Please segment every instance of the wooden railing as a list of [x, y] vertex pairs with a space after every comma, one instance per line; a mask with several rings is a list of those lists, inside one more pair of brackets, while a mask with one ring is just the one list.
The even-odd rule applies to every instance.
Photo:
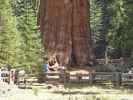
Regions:
[[55, 81], [65, 83], [87, 83], [91, 85], [94, 84], [100, 84], [111, 83], [111, 84], [119, 86], [120, 85], [133, 85], [133, 74], [126, 73], [114, 72], [98, 72], [86, 74], [75, 74], [71, 75], [70, 73], [61, 73], [57, 72], [55, 73], [50, 72], [52, 73], [48, 72], [50, 73], [44, 73], [44, 81]]
[[121, 77], [122, 85], [133, 85], [133, 73], [122, 73]]
[[[117, 64], [124, 64], [125, 62], [123, 58], [119, 58], [121, 59], [108, 59], [108, 63]], [[104, 59], [96, 59], [96, 62], [99, 64], [105, 64], [106, 62], [106, 60]]]

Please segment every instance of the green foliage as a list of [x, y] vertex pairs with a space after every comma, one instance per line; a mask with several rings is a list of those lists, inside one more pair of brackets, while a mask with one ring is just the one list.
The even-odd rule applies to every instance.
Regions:
[[0, 3], [0, 64], [14, 64], [18, 63], [16, 61], [16, 56], [18, 55], [16, 55], [18, 48], [18, 44], [19, 46], [18, 41], [19, 35], [17, 34], [18, 32], [16, 29], [16, 20], [14, 16], [12, 16], [12, 11], [11, 6], [9, 2], [11, 1], [9, 0], [1, 0]]
[[34, 66], [39, 66], [41, 62], [42, 64], [41, 53], [42, 48], [41, 45], [41, 39], [40, 34], [37, 30], [37, 22], [36, 9], [34, 5], [35, 5], [33, 1], [34, 0], [15, 0], [15, 2], [13, 4], [14, 14], [17, 18], [18, 23], [17, 24], [17, 28], [20, 33], [20, 37], [21, 37], [20, 41], [19, 52], [18, 61], [20, 65], [29, 67]]
[[41, 53], [42, 48], [41, 45], [41, 39], [40, 34], [37, 30], [37, 16], [35, 4], [36, 4], [36, 0], [0, 0], [0, 64], [2, 65], [6, 64], [10, 64], [14, 66], [25, 67], [30, 70], [32, 66], [33, 66], [38, 69], [37, 67], [41, 67], [40, 66], [42, 62]]
[[108, 7], [110, 3], [110, 1], [106, 0], [91, 0], [91, 11], [90, 9], [91, 13], [91, 28], [93, 36], [94, 43], [94, 47], [96, 51], [96, 53], [95, 51], [97, 57], [99, 58], [104, 57], [106, 49], [107, 43], [108, 42], [107, 39], [107, 35], [109, 31], [110, 24], [110, 20], [111, 18], [109, 12], [109, 7]]
[[91, 30], [94, 42], [95, 44], [100, 38], [100, 31], [102, 26], [101, 21], [102, 15], [101, 11], [102, 13], [99, 3], [96, 1], [98, 0], [91, 0], [90, 3], [91, 7], [90, 8], [91, 15], [90, 16]]
[[[91, 28], [94, 39], [94, 43], [96, 50], [96, 51], [98, 54], [102, 52], [103, 52], [104, 54], [105, 50], [101, 48], [109, 47], [112, 48], [111, 52], [113, 52], [109, 54], [114, 55], [118, 55], [114, 57], [126, 56], [130, 56], [133, 50], [133, 27], [132, 29], [133, 23], [133, 19], [132, 21], [133, 13], [133, 4], [132, 0], [91, 0]], [[98, 51], [101, 50], [101, 52]], [[100, 41], [103, 40], [102, 42]], [[113, 54], [114, 53], [116, 54]]]
[[119, 0], [115, 1], [112, 5], [113, 11], [112, 9], [113, 13], [112, 20], [111, 24], [112, 26], [110, 30], [110, 34], [108, 34], [109, 40], [111, 45], [115, 48], [119, 50], [121, 56], [130, 56], [132, 50], [133, 50], [132, 46], [133, 48], [133, 38], [132, 31], [133, 33], [132, 27], [133, 23], [131, 19], [131, 18], [133, 15], [129, 15], [129, 12], [130, 14], [133, 10], [131, 10], [132, 8], [131, 4], [132, 6], [133, 4], [131, 3], [132, 4], [127, 3], [130, 1], [124, 0]]

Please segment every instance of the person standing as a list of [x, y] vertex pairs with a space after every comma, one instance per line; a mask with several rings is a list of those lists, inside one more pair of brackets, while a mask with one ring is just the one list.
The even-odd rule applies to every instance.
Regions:
[[0, 83], [2, 80], [1, 72], [2, 73], [0, 68]]
[[15, 71], [16, 70], [12, 69], [10, 71], [10, 84], [14, 84], [15, 78]]

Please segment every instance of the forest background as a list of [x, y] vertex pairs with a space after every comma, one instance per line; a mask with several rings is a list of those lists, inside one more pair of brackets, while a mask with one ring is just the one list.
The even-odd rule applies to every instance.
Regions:
[[[34, 67], [38, 68], [40, 66], [44, 63], [43, 58], [44, 57], [46, 53], [43, 46], [42, 45], [42, 38], [41, 34], [38, 30], [37, 21], [38, 8], [39, 0], [0, 0], [0, 64], [1, 66], [9, 64], [10, 65], [16, 67], [23, 67], [27, 69], [30, 69]], [[133, 19], [132, 21], [133, 15], [133, 1], [131, 0], [90, 0], [90, 7], [88, 7], [88, 10], [90, 10], [90, 20], [91, 32], [93, 47], [94, 52], [96, 56], [96, 58], [105, 58], [105, 54], [108, 54], [108, 57], [113, 58], [119, 58], [121, 57], [128, 58], [132, 61], [133, 57]], [[133, 65], [132, 62], [130, 62], [131, 65]]]

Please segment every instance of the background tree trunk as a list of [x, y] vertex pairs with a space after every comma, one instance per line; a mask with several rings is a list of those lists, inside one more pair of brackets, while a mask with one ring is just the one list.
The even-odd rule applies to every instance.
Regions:
[[40, 31], [42, 32], [44, 46], [47, 50], [50, 57], [50, 59], [56, 57], [60, 65], [61, 65], [65, 66], [69, 64], [80, 65], [88, 65], [91, 60], [92, 54], [91, 49], [92, 51], [91, 44], [91, 40], [90, 27], [88, 23], [88, 0], [41, 0], [40, 3], [39, 15], [38, 19], [38, 23], [40, 27]]

